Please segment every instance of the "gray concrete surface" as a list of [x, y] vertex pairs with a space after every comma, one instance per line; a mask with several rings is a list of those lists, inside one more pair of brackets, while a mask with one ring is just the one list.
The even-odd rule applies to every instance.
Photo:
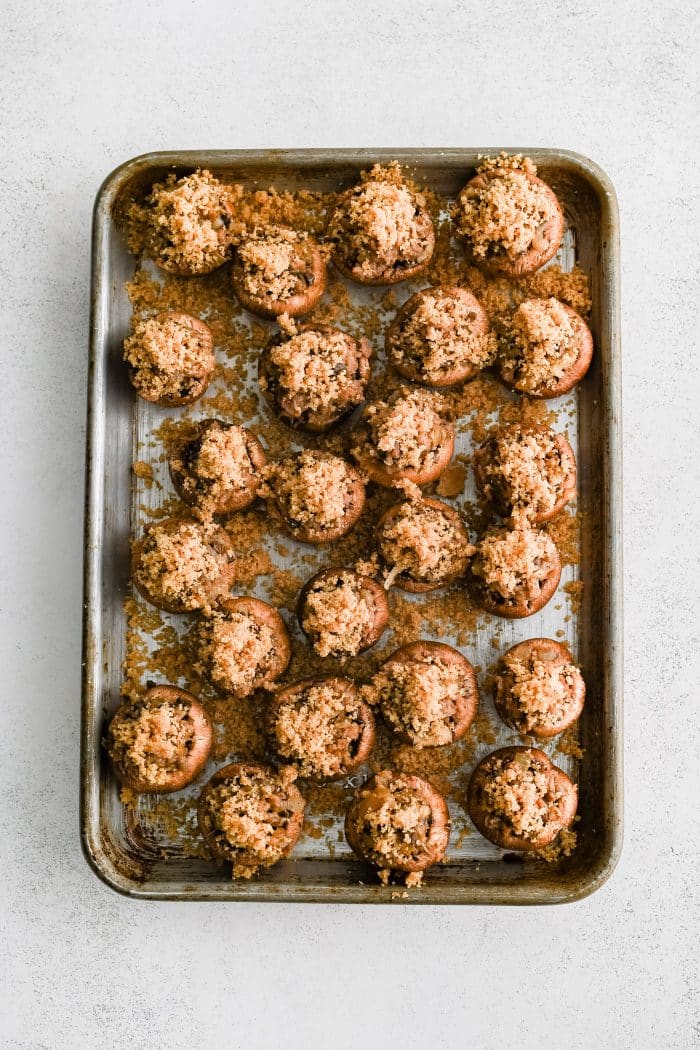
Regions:
[[[4, 364], [2, 488], [2, 697], [0, 747], [2, 1046], [11, 1048], [304, 1047], [530, 1048], [550, 1043], [573, 1048], [688, 1048], [697, 1046], [697, 909], [698, 621], [698, 438], [699, 21], [697, 4], [664, 0], [455, 3], [430, 0], [280, 3], [11, 0], [4, 8], [0, 141], [0, 328]], [[623, 858], [611, 882], [590, 900], [562, 909], [507, 910], [163, 905], [124, 901], [99, 884], [79, 854], [77, 822], [83, 467], [90, 209], [101, 177], [129, 155], [167, 147], [551, 144], [584, 152], [604, 166], [618, 189], [622, 218], [625, 472], [627, 830]]]

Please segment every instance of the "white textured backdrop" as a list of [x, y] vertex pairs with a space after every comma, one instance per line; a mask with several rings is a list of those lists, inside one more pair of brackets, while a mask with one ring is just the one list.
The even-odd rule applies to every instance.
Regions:
[[[0, 714], [1, 997], [6, 1001], [0, 1045], [11, 1048], [177, 1048], [190, 1046], [320, 1048], [528, 1048], [556, 1042], [572, 1048], [689, 1048], [698, 1046], [697, 958], [698, 748], [698, 403], [700, 18], [693, 0], [442, 2], [427, 0], [257, 2], [10, 0], [3, 10], [0, 73], [0, 339], [4, 364], [1, 518], [4, 556], [1, 577], [3, 696]], [[79, 853], [77, 822], [83, 470], [90, 211], [103, 175], [129, 156], [164, 147], [560, 145], [588, 154], [607, 170], [618, 190], [622, 216], [626, 570], [626, 845], [612, 881], [589, 900], [565, 908], [532, 910], [223, 906], [135, 903], [117, 897], [95, 879]]]

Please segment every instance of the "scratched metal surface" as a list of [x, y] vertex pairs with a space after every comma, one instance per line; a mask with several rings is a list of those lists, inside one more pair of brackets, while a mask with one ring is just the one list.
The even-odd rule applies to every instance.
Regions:
[[[86, 596], [81, 820], [84, 849], [96, 872], [117, 890], [137, 896], [184, 898], [385, 902], [395, 898], [395, 889], [359, 882], [367, 875], [346, 846], [339, 821], [334, 817], [320, 838], [303, 836], [290, 859], [249, 882], [235, 882], [213, 862], [188, 856], [191, 834], [180, 841], [161, 823], [162, 801], [143, 795], [135, 809], [125, 810], [99, 744], [105, 721], [117, 705], [125, 643], [123, 599], [128, 587], [128, 540], [145, 519], [140, 507], [158, 506], [173, 491], [165, 463], [157, 463], [158, 449], [148, 449], [152, 431], [170, 413], [134, 397], [121, 362], [121, 343], [129, 328], [130, 308], [124, 286], [135, 268], [113, 216], [126, 198], [167, 171], [206, 166], [225, 179], [266, 186], [333, 190], [350, 183], [371, 160], [395, 158], [410, 165], [420, 179], [449, 199], [463, 185], [480, 151], [377, 151], [157, 154], [135, 160], [110, 176], [98, 197], [95, 214], [86, 539]], [[503, 863], [503, 853], [473, 830], [458, 796], [450, 800], [453, 833], [447, 863], [431, 870], [424, 886], [400, 900], [425, 903], [552, 903], [575, 898], [596, 889], [613, 868], [621, 843], [621, 646], [619, 421], [617, 251], [617, 218], [614, 194], [604, 175], [582, 158], [553, 151], [526, 150], [556, 190], [566, 213], [567, 233], [556, 261], [567, 271], [578, 262], [591, 277], [596, 360], [578, 391], [551, 403], [575, 450], [579, 467], [581, 565], [565, 567], [558, 593], [542, 611], [524, 620], [509, 621], [484, 615], [468, 646], [458, 647], [481, 669], [481, 705], [497, 735], [494, 743], [478, 745], [472, 765], [493, 748], [517, 742], [519, 737], [499, 721], [482, 679], [497, 656], [521, 639], [536, 636], [564, 637], [583, 669], [589, 695], [580, 728], [584, 757], [580, 762], [558, 752], [556, 740], [543, 748], [580, 783], [579, 845], [572, 857], [551, 866], [541, 862]], [[562, 587], [580, 574], [586, 583], [580, 617], [575, 617]], [[148, 487], [129, 470], [135, 458], [148, 458], [162, 487]], [[386, 290], [349, 287], [355, 302], [378, 304]], [[290, 540], [287, 559], [270, 551], [277, 565], [298, 570], [294, 556], [303, 548]], [[472, 447], [469, 427], [459, 429], [456, 452], [470, 454]], [[302, 546], [316, 560], [308, 575], [329, 562], [326, 550]], [[188, 618], [162, 613], [163, 620], [181, 633]], [[426, 282], [396, 286], [400, 302]], [[455, 502], [475, 498], [473, 476], [469, 470], [465, 492]], [[303, 644], [293, 617], [286, 617], [296, 643]], [[176, 796], [195, 798], [201, 783]], [[380, 369], [384, 352], [377, 342], [375, 367]], [[268, 598], [263, 578], [255, 593]]]

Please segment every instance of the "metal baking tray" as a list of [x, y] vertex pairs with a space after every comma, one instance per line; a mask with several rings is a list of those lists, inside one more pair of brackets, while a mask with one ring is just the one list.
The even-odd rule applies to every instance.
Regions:
[[[487, 149], [438, 149], [199, 151], [151, 153], [128, 161], [108, 176], [97, 194], [93, 224], [85, 539], [85, 582], [81, 774], [81, 836], [84, 852], [95, 873], [112, 888], [132, 897], [163, 899], [452, 904], [551, 904], [576, 900], [596, 890], [611, 874], [620, 853], [622, 837], [622, 589], [618, 210], [613, 185], [597, 165], [576, 153], [511, 147], [507, 152], [530, 155], [563, 204], [567, 234], [557, 260], [566, 270], [577, 262], [590, 277], [593, 308], [590, 322], [597, 347], [592, 367], [577, 391], [557, 403], [578, 459], [581, 556], [578, 570], [585, 583], [579, 616], [565, 618], [555, 599], [536, 616], [500, 624], [500, 653], [520, 639], [563, 631], [585, 673], [588, 699], [580, 724], [581, 760], [557, 755], [554, 760], [576, 776], [580, 794], [577, 849], [554, 864], [527, 860], [517, 863], [469, 828], [463, 807], [452, 801], [453, 818], [468, 834], [453, 837], [446, 863], [429, 870], [423, 887], [403, 892], [366, 881], [366, 872], [331, 827], [333, 849], [317, 837], [303, 836], [291, 858], [250, 881], [235, 881], [211, 860], [190, 856], [160, 827], [146, 795], [134, 810], [121, 806], [117, 784], [100, 745], [106, 721], [118, 703], [125, 641], [124, 596], [128, 588], [128, 546], [139, 501], [159, 498], [141, 490], [130, 469], [139, 441], [164, 414], [132, 395], [121, 359], [121, 343], [129, 327], [130, 307], [125, 288], [135, 266], [116, 218], [125, 202], [171, 171], [182, 174], [204, 166], [225, 180], [260, 188], [334, 190], [350, 185], [371, 163], [395, 160], [408, 167], [417, 180], [447, 198], [454, 197]], [[498, 654], [480, 629], [465, 651], [473, 663], [486, 667]], [[495, 743], [480, 745], [475, 758], [516, 738], [494, 717]], [[491, 700], [482, 688], [482, 707], [492, 713]]]

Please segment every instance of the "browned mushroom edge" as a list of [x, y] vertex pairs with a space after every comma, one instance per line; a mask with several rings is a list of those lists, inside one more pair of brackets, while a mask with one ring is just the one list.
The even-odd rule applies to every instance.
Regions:
[[[296, 608], [297, 618], [302, 631], [314, 647], [316, 640], [313, 634], [307, 631], [304, 626], [304, 616], [309, 594], [317, 585], [348, 575], [354, 577], [361, 589], [370, 595], [374, 609], [374, 619], [357, 652], [362, 652], [374, 646], [380, 639], [388, 623], [389, 617], [389, 605], [385, 589], [374, 579], [347, 567], [330, 567], [320, 571], [311, 577], [300, 590]], [[328, 655], [337, 659], [343, 657], [346, 653], [334, 651]], [[354, 651], [351, 655], [357, 655]]]
[[[578, 800], [577, 788], [563, 770], [553, 764], [541, 749], [515, 746], [502, 748], [488, 755], [477, 765], [470, 779], [467, 795], [467, 807], [469, 815], [479, 832], [491, 842], [503, 849], [524, 852], [541, 849], [553, 841], [562, 830], [570, 826], [576, 815]], [[494, 827], [493, 815], [484, 796], [484, 785], [489, 778], [498, 772], [503, 762], [512, 760], [518, 754], [526, 756], [542, 771], [551, 775], [551, 785], [563, 795], [553, 810], [553, 818], [537, 837], [527, 838], [505, 827], [500, 829]]]
[[[296, 682], [277, 691], [271, 699], [266, 715], [267, 736], [272, 749], [281, 763], [300, 764], [300, 776], [316, 781], [329, 781], [343, 778], [357, 769], [366, 761], [373, 748], [375, 740], [375, 722], [371, 707], [359, 699], [357, 686], [352, 679], [335, 676], [310, 678]], [[302, 700], [312, 687], [321, 687], [326, 685], [357, 707], [357, 720], [352, 720], [348, 726], [341, 744], [343, 751], [338, 757], [338, 765], [336, 770], [325, 775], [318, 770], [310, 771], [313, 762], [310, 756], [301, 754], [294, 757], [280, 753], [277, 722], [283, 709]]]
[[220, 575], [208, 582], [206, 597], [210, 603], [215, 604], [228, 594], [236, 576], [236, 558], [231, 540], [227, 532], [221, 527], [209, 525], [205, 527], [193, 519], [173, 518], [152, 522], [145, 527], [142, 537], [133, 543], [131, 559], [131, 575], [133, 584], [143, 597], [151, 604], [165, 611], [173, 613], [184, 613], [195, 612], [204, 607], [204, 603], [194, 606], [174, 602], [168, 603], [148, 588], [138, 576], [139, 564], [150, 534], [157, 529], [175, 532], [183, 524], [194, 525], [197, 529], [209, 532], [209, 537], [204, 540], [214, 551], [218, 558], [221, 570]]
[[[111, 760], [114, 771], [120, 783], [138, 793], [166, 794], [181, 790], [197, 778], [205, 766], [210, 754], [212, 743], [212, 728], [209, 718], [199, 700], [192, 694], [171, 685], [159, 685], [148, 688], [144, 694], [136, 700], [122, 703], [111, 719], [106, 733], [105, 746]], [[182, 705], [188, 708], [186, 718], [192, 722], [193, 739], [182, 755], [178, 757], [177, 766], [171, 770], [166, 785], [155, 785], [149, 780], [134, 774], [127, 765], [121, 763], [115, 752], [114, 732], [120, 721], [128, 718], [131, 713], [137, 713], [144, 709], [156, 710], [165, 704]]]
[[[510, 648], [500, 659], [493, 680], [493, 691], [496, 710], [503, 721], [522, 735], [530, 736], [540, 739], [547, 739], [562, 733], [577, 721], [584, 707], [586, 691], [584, 679], [573, 663], [571, 652], [566, 645], [553, 639], [543, 638], [531, 638], [523, 641]], [[567, 714], [558, 721], [543, 722], [525, 732], [509, 714], [509, 702], [512, 677], [504, 659], [510, 655], [527, 659], [532, 654], [538, 654], [542, 659], [553, 663], [557, 666], [572, 665], [575, 669], [574, 680], [569, 689], [570, 705]]]

